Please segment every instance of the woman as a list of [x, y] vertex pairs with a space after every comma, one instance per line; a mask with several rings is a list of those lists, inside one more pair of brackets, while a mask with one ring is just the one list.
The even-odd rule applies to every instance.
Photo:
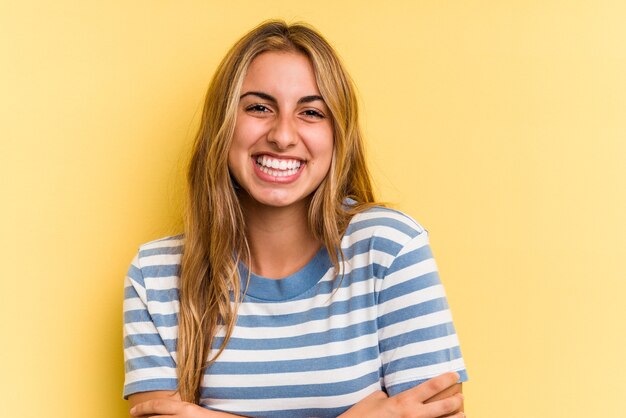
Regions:
[[129, 398], [132, 416], [203, 417], [234, 416], [417, 416], [422, 417], [463, 416], [460, 382], [467, 379], [451, 317], [428, 244], [427, 232], [405, 214], [375, 205], [363, 152], [354, 87], [332, 48], [315, 30], [303, 25], [272, 21], [255, 28], [232, 47], [218, 68], [211, 83], [188, 174], [190, 196], [184, 236], [169, 237], [143, 245], [130, 268], [125, 289], [125, 343], [126, 373], [125, 396]]

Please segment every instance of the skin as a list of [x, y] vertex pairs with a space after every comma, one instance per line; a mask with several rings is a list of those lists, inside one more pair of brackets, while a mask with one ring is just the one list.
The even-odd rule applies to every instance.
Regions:
[[[459, 374], [453, 373], [446, 373], [423, 383], [413, 388], [392, 397], [387, 397], [384, 392], [378, 391], [371, 394], [342, 414], [339, 418], [403, 418], [407, 417], [416, 418], [463, 418], [463, 398], [461, 392], [461, 384], [457, 384]], [[237, 415], [207, 410], [197, 405], [181, 401], [177, 393], [173, 391], [154, 391], [135, 394], [129, 397], [130, 411], [132, 417], [175, 418], [214, 418], [237, 417]]]
[[[320, 96], [312, 65], [306, 56], [297, 53], [267, 52], [258, 56], [251, 64], [243, 84], [234, 135], [228, 158], [230, 171], [240, 187], [240, 201], [246, 217], [248, 238], [252, 257], [252, 272], [268, 278], [280, 278], [296, 272], [309, 262], [321, 246], [313, 237], [307, 226], [307, 206], [309, 197], [328, 173], [333, 153], [333, 126], [328, 109]], [[462, 417], [463, 402], [458, 374], [446, 373], [391, 398], [381, 391], [373, 393], [342, 414], [342, 418], [363, 417], [391, 418], [404, 417], [429, 418]], [[182, 402], [178, 394], [172, 391], [151, 391], [128, 396], [131, 415], [137, 417], [199, 418], [232, 417], [237, 415], [211, 411], [194, 404]], [[258, 173], [255, 160], [258, 155], [266, 155], [276, 158], [303, 161], [300, 170], [293, 178], [274, 178]]]
[[[312, 258], [320, 247], [307, 228], [307, 202], [310, 195], [319, 185], [329, 171], [333, 150], [333, 126], [329, 111], [320, 95], [311, 63], [304, 55], [291, 53], [266, 52], [254, 59], [244, 80], [233, 140], [228, 158], [231, 173], [241, 187], [240, 201], [246, 217], [247, 232], [252, 258], [252, 269], [256, 274], [269, 278], [280, 278], [299, 270]], [[266, 155], [281, 159], [295, 159], [305, 162], [297, 179], [288, 183], [272, 179], [260, 178], [255, 170], [253, 156]]]

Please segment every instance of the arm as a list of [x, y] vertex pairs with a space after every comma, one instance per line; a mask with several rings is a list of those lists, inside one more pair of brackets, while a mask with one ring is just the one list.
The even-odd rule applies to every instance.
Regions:
[[[439, 417], [460, 418], [464, 416], [460, 414], [463, 410], [463, 399], [457, 395], [463, 390], [460, 383], [454, 384], [458, 375], [449, 373], [428, 381], [409, 390], [390, 398], [380, 391], [376, 392], [359, 402], [342, 415], [341, 418], [392, 417], [402, 417], [412, 413], [419, 413], [425, 418], [430, 417], [435, 418]], [[168, 414], [175, 418], [218, 418], [239, 417], [236, 415], [208, 410], [193, 404], [181, 401], [179, 394], [174, 391], [151, 391], [130, 395], [128, 399], [132, 417], [149, 417], [155, 414]], [[451, 383], [453, 386], [445, 386]]]
[[381, 391], [374, 392], [341, 415], [340, 418], [365, 418], [369, 417], [386, 418], [414, 417], [427, 418], [465, 418], [463, 411], [463, 397], [460, 391], [461, 385], [456, 383], [459, 377], [458, 373], [447, 373], [431, 379], [415, 387], [390, 397]]
[[169, 399], [177, 401], [181, 401], [179, 394], [175, 391], [154, 391], [142, 392], [131, 395], [128, 398], [128, 404], [130, 410], [136, 405], [154, 399]]
[[128, 397], [131, 417], [136, 417], [147, 418], [152, 416], [165, 414], [169, 417], [174, 418], [218, 418], [239, 417], [236, 415], [206, 409], [194, 404], [182, 401], [179, 394], [175, 391], [150, 391], [133, 394]]
[[[430, 398], [424, 402], [428, 403], [439, 400], [458, 394], [462, 394], [462, 383], [457, 383], [450, 387]], [[464, 406], [462, 402], [459, 409], [454, 412], [464, 412]]]
[[[438, 417], [458, 417], [463, 413], [463, 399], [461, 382], [467, 379], [450, 312], [429, 243], [427, 231], [417, 225], [415, 236], [403, 246], [387, 269], [381, 284], [377, 303], [379, 310], [378, 322], [384, 385], [389, 398], [381, 397], [380, 404], [390, 404], [396, 413], [388, 416], [409, 417], [413, 416]], [[424, 381], [426, 377], [436, 371], [441, 372], [447, 370], [459, 370], [459, 373], [449, 373]]]
[[[194, 404], [182, 401], [176, 390], [176, 365], [167, 347], [166, 341], [160, 333], [150, 310], [148, 297], [149, 287], [146, 283], [138, 254], [133, 260], [125, 280], [124, 301], [124, 349], [126, 373], [124, 394], [128, 397], [132, 417], [148, 417], [165, 415], [178, 418], [195, 418], [232, 417], [232, 415], [211, 411]], [[175, 310], [170, 305], [171, 313]], [[160, 323], [166, 329], [166, 324]], [[163, 312], [159, 312], [163, 318]]]

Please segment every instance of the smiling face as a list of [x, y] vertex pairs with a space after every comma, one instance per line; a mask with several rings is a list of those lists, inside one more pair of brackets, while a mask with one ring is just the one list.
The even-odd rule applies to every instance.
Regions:
[[230, 173], [251, 198], [264, 206], [283, 207], [306, 202], [306, 198], [315, 191], [329, 171], [333, 152], [333, 127], [330, 113], [319, 92], [310, 60], [304, 54], [289, 52], [265, 52], [256, 57], [250, 64], [242, 86], [235, 127], [228, 159]]

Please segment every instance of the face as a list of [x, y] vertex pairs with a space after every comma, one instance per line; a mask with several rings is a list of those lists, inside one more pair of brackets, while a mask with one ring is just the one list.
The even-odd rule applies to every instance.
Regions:
[[265, 206], [282, 207], [303, 203], [317, 188], [328, 173], [333, 153], [333, 128], [330, 113], [318, 90], [312, 65], [308, 58], [301, 53], [265, 52], [256, 57], [251, 63], [242, 86], [233, 139], [228, 157], [228, 163], [231, 174], [252, 200]]

